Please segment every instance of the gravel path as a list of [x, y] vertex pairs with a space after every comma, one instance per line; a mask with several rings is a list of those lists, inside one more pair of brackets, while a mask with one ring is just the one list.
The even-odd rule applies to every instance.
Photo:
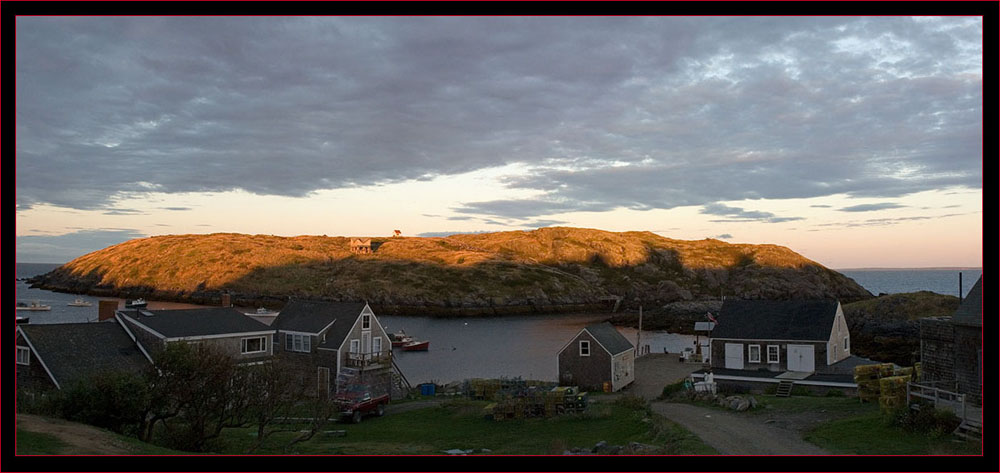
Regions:
[[661, 402], [655, 402], [650, 405], [655, 412], [685, 427], [722, 454], [729, 455], [829, 455], [829, 452], [803, 440], [796, 432], [771, 426], [763, 423], [763, 419], [747, 418], [730, 414], [724, 411], [686, 404]]

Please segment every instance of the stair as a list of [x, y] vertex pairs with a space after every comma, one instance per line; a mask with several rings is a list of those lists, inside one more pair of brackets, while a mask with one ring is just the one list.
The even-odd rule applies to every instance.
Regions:
[[952, 434], [971, 440], [982, 440], [981, 425], [979, 422], [967, 420], [964, 420]]
[[792, 389], [794, 385], [793, 381], [783, 380], [779, 382], [776, 393], [776, 397], [791, 397]]

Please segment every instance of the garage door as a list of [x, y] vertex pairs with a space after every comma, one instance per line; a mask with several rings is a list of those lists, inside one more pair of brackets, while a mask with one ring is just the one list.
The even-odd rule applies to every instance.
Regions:
[[814, 372], [814, 346], [810, 345], [787, 345], [787, 368], [789, 371], [810, 372]]
[[743, 344], [725, 343], [725, 368], [734, 369], [744, 369]]

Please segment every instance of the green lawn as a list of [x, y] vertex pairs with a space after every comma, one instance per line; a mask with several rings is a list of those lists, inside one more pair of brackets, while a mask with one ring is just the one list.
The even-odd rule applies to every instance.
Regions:
[[54, 435], [28, 431], [21, 429], [16, 429], [16, 454], [21, 455], [51, 455], [60, 454], [68, 445]]
[[[632, 409], [611, 404], [593, 404], [586, 413], [545, 418], [496, 421], [484, 417], [486, 401], [450, 401], [440, 407], [430, 407], [382, 417], [369, 417], [359, 424], [330, 424], [326, 430], [345, 430], [347, 435], [340, 437], [318, 435], [309, 441], [297, 444], [287, 453], [284, 447], [296, 433], [279, 433], [269, 438], [257, 453], [268, 454], [294, 453], [303, 454], [441, 454], [442, 450], [457, 449], [489, 449], [491, 454], [556, 454], [575, 447], [590, 447], [602, 440], [611, 445], [625, 445], [632, 441], [659, 446], [667, 454], [711, 454], [716, 452], [679, 426], [649, 415], [645, 409]], [[225, 451], [219, 453], [243, 453], [253, 443], [255, 432], [251, 429], [230, 429], [225, 432]]]
[[974, 455], [982, 454], [982, 444], [978, 442], [968, 442], [951, 435], [937, 436], [907, 431], [887, 424], [883, 421], [881, 414], [876, 412], [826, 423], [808, 433], [805, 439], [834, 453], [884, 455], [898, 454], [907, 455], [953, 455], [957, 454]]

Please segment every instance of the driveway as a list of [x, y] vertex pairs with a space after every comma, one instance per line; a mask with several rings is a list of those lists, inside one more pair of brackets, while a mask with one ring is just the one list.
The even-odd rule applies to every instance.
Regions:
[[655, 400], [662, 392], [664, 386], [683, 379], [693, 372], [701, 368], [701, 363], [681, 363], [678, 354], [649, 354], [635, 359], [635, 381], [624, 390], [648, 400]]
[[723, 455], [829, 455], [830, 453], [802, 439], [796, 432], [771, 426], [763, 423], [763, 419], [742, 417], [719, 410], [687, 404], [662, 402], [653, 402], [650, 407], [657, 413], [672, 421], [685, 427]]

